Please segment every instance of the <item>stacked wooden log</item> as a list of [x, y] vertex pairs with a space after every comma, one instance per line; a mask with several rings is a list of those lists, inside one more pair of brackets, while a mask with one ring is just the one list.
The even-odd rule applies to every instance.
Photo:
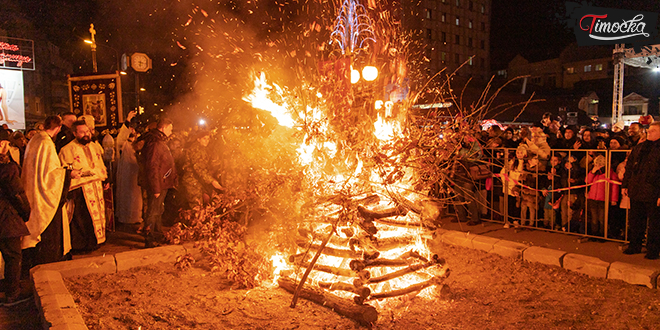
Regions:
[[[376, 239], [377, 225], [384, 224], [391, 226], [412, 226], [407, 220], [397, 219], [408, 214], [408, 207], [400, 206], [382, 210], [371, 210], [360, 204], [357, 209], [360, 219], [356, 222], [356, 226], [339, 230], [331, 226], [323, 228], [299, 230], [300, 237], [296, 241], [301, 253], [289, 257], [289, 262], [300, 268], [335, 275], [346, 279], [334, 281], [308, 281], [303, 285], [290, 277], [281, 277], [279, 283], [281, 287], [299, 296], [329, 308], [362, 324], [373, 324], [378, 316], [376, 309], [365, 302], [415, 294], [428, 287], [442, 284], [450, 273], [445, 260], [437, 255], [431, 255], [429, 259], [410, 247], [419, 237], [413, 234], [409, 234], [382, 239]], [[421, 270], [426, 272], [419, 276], [420, 280], [403, 288], [387, 290], [383, 292], [373, 292], [380, 284], [411, 274], [420, 274]], [[312, 256], [318, 254], [340, 258], [343, 261], [333, 265], [314, 262]], [[394, 257], [384, 259], [381, 255], [395, 248], [407, 251]], [[330, 292], [342, 292], [342, 296], [350, 297], [354, 299], [343, 298]], [[317, 243], [322, 237], [326, 238], [323, 244]], [[349, 268], [340, 267], [347, 264]]]

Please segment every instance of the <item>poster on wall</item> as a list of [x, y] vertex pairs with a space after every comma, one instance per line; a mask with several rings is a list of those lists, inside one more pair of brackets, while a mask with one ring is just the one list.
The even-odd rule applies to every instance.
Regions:
[[23, 75], [22, 71], [5, 69], [0, 69], [0, 125], [7, 124], [9, 128], [13, 130], [18, 129], [25, 129], [25, 109], [24, 90]]
[[72, 112], [78, 116], [89, 115], [93, 117], [96, 130], [101, 131], [104, 129], [118, 126], [123, 120], [121, 92], [121, 82], [119, 74], [103, 74], [103, 75], [68, 77], [69, 89]]

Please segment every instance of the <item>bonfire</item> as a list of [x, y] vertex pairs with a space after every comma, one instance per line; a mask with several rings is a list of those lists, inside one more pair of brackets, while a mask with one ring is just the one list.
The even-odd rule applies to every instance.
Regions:
[[[245, 287], [254, 287], [270, 281], [293, 294], [291, 307], [295, 307], [298, 297], [309, 299], [364, 324], [376, 323], [379, 310], [393, 307], [403, 299], [417, 298], [431, 300], [449, 288], [443, 283], [451, 271], [442, 256], [431, 253], [426, 243], [433, 236], [448, 205], [458, 203], [453, 190], [451, 170], [463, 142], [471, 138], [469, 129], [478, 121], [488, 100], [464, 110], [448, 90], [451, 76], [436, 75], [430, 82], [413, 87], [410, 81], [415, 45], [393, 22], [374, 22], [370, 15], [375, 9], [367, 9], [354, 0], [346, 0], [338, 5], [329, 44], [335, 48], [317, 59], [317, 72], [293, 87], [285, 87], [269, 80], [268, 72], [254, 72], [253, 88], [244, 93], [243, 100], [253, 108], [264, 111], [278, 123], [272, 134], [283, 137], [279, 143], [286, 156], [269, 156], [278, 159], [294, 158], [295, 162], [282, 161], [277, 167], [255, 169], [239, 184], [223, 184], [228, 190], [214, 197], [209, 206], [183, 213], [182, 221], [169, 234], [170, 241], [196, 240], [217, 269], [226, 271], [233, 280]], [[247, 239], [246, 226], [253, 217], [266, 215], [272, 220], [268, 239]], [[438, 112], [414, 113], [411, 108], [422, 97], [442, 106], [450, 118], [438, 116]], [[288, 193], [288, 203], [279, 203], [280, 213], [269, 202]], [[184, 268], [195, 260], [185, 255], [177, 263]], [[224, 132], [221, 139], [229, 139], [230, 133]], [[376, 47], [385, 50], [377, 57]], [[389, 41], [377, 43], [379, 36]], [[383, 86], [390, 92], [384, 98]], [[373, 70], [381, 71], [377, 79]], [[358, 67], [365, 67], [361, 75]], [[232, 185], [243, 189], [232, 190]]]

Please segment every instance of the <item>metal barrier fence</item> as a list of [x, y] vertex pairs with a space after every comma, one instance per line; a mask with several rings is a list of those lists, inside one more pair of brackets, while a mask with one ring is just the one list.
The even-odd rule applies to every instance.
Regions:
[[[477, 198], [482, 220], [501, 223], [505, 225], [516, 226], [580, 235], [586, 237], [616, 241], [627, 241], [628, 216], [629, 200], [620, 194], [620, 183], [623, 178], [617, 175], [617, 166], [621, 175], [625, 166], [625, 161], [631, 150], [589, 150], [553, 149], [546, 158], [538, 158], [538, 165], [532, 166], [534, 162], [532, 153], [516, 155], [516, 149], [499, 148], [495, 149], [484, 149], [484, 161], [493, 173], [493, 178], [477, 182]], [[599, 164], [604, 163], [602, 169], [593, 172], [594, 161], [599, 155], [604, 157], [597, 160]], [[561, 156], [561, 163], [557, 165], [557, 159], [553, 160], [555, 156]], [[565, 164], [571, 162], [570, 170]]]

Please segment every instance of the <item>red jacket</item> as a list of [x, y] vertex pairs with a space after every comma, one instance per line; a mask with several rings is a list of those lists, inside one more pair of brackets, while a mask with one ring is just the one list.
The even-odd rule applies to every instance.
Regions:
[[[605, 191], [607, 183], [603, 181], [604, 182], [598, 182], [599, 180], [604, 180], [607, 178], [604, 172], [599, 174], [595, 174], [590, 171], [587, 176], [586, 181], [587, 184], [591, 184], [598, 181], [594, 185], [589, 186], [588, 199], [600, 201], [605, 201]], [[619, 198], [619, 185], [617, 184], [610, 183], [610, 202], [617, 202]], [[614, 181], [619, 181], [618, 177], [614, 170], [610, 170], [610, 179]]]
[[156, 194], [168, 189], [175, 187], [177, 180], [177, 175], [173, 158], [169, 149], [165, 141], [167, 138], [164, 133], [158, 130], [152, 130], [145, 134], [145, 142], [140, 154], [141, 161], [143, 165], [143, 172], [144, 177], [140, 184], [151, 194]]

